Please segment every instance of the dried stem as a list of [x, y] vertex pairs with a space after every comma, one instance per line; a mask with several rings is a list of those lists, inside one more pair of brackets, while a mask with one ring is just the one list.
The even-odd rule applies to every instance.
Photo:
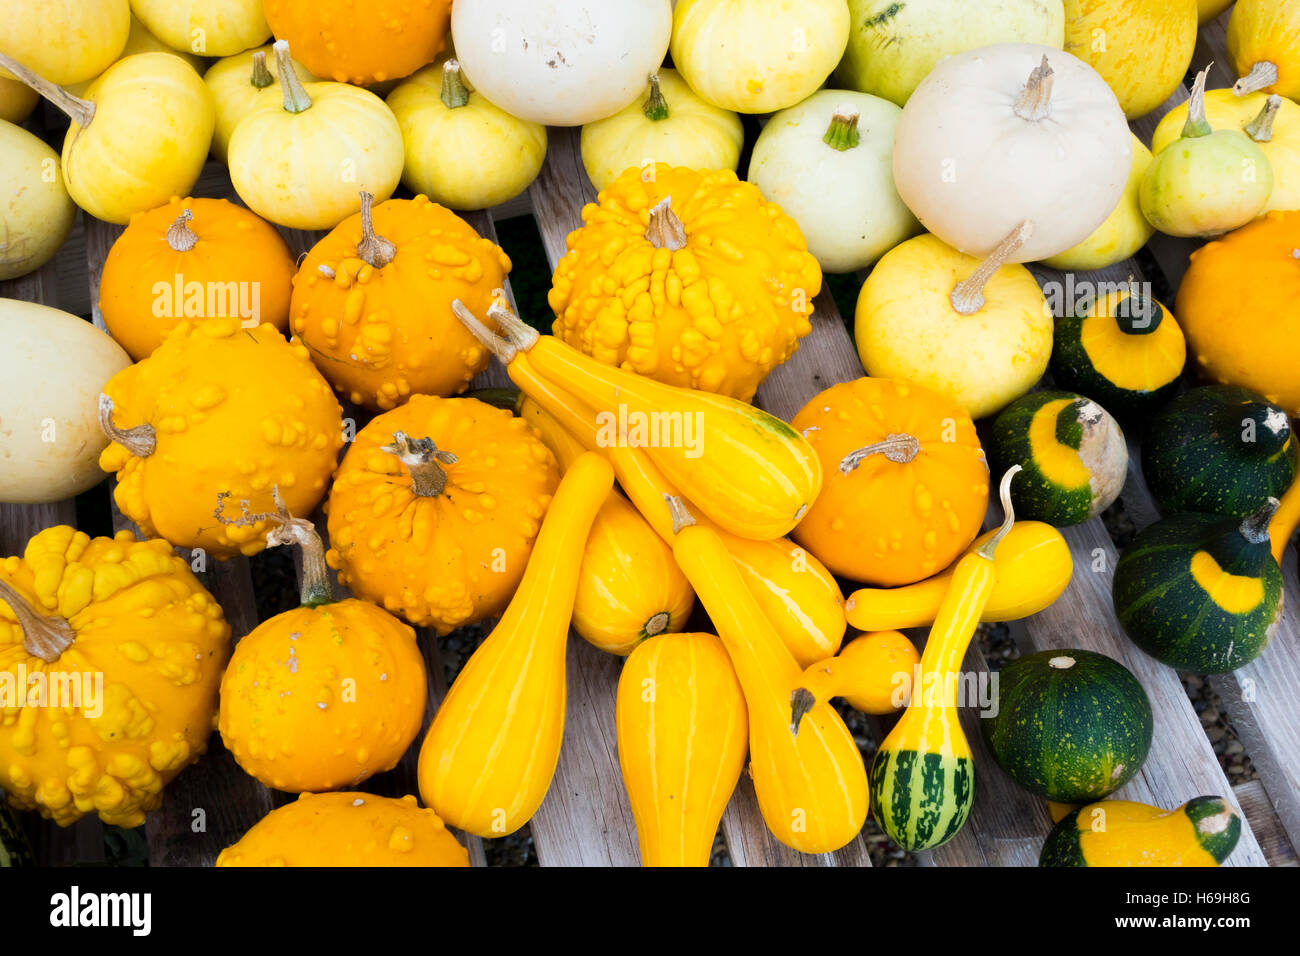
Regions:
[[1262, 61], [1254, 64], [1249, 73], [1234, 84], [1233, 91], [1236, 96], [1243, 97], [1251, 93], [1263, 90], [1276, 84], [1280, 76], [1278, 66], [1274, 63], [1267, 61]]
[[471, 333], [476, 339], [504, 364], [508, 365], [515, 357], [519, 350], [510, 342], [495, 333], [476, 317], [461, 300], [455, 299], [451, 306], [452, 313]]
[[436, 497], [443, 493], [449, 477], [441, 465], [458, 463], [457, 455], [439, 449], [431, 438], [413, 439], [401, 430], [394, 434], [393, 444], [382, 446], [381, 451], [397, 456], [406, 467], [411, 477], [413, 490], [417, 496], [427, 498]]
[[952, 307], [961, 315], [973, 315], [985, 305], [984, 288], [990, 279], [1033, 234], [1033, 221], [1025, 220], [1018, 225], [981, 264], [970, 277], [957, 285], [950, 296]]
[[99, 423], [104, 434], [112, 441], [121, 445], [137, 457], [145, 458], [153, 454], [156, 449], [156, 432], [152, 426], [145, 424], [122, 430], [113, 424], [112, 419], [114, 408], [113, 400], [102, 392], [98, 400]]
[[1054, 73], [1045, 54], [1039, 65], [1031, 73], [1025, 88], [1021, 93], [1014, 106], [1015, 114], [1026, 120], [1037, 122], [1047, 117], [1050, 113], [1052, 95], [1054, 83]]
[[397, 253], [397, 248], [393, 242], [375, 233], [372, 217], [373, 195], [366, 191], [360, 191], [361, 202], [362, 238], [357, 245], [357, 255], [376, 269], [382, 269], [393, 261]]
[[665, 493], [663, 497], [667, 503], [671, 516], [674, 536], [686, 528], [698, 524], [687, 508], [683, 498]]
[[884, 440], [851, 452], [843, 458], [839, 466], [840, 474], [849, 475], [865, 460], [872, 455], [881, 454], [890, 462], [902, 464], [910, 463], [920, 451], [920, 444], [918, 439], [908, 434], [890, 434]]
[[81, 127], [89, 126], [95, 114], [96, 106], [94, 102], [76, 97], [63, 88], [46, 80], [10, 56], [0, 53], [0, 65], [63, 112]]
[[231, 496], [230, 492], [218, 493], [214, 515], [221, 524], [234, 527], [249, 527], [264, 521], [275, 522], [265, 538], [269, 547], [298, 544], [302, 555], [302, 579], [300, 585], [300, 601], [303, 606], [316, 607], [333, 601], [332, 587], [328, 573], [323, 542], [310, 521], [292, 516], [286, 508], [277, 484], [272, 489], [276, 512], [251, 513], [249, 500], [241, 499], [241, 516], [233, 519], [224, 516], [225, 500]]
[[1207, 136], [1213, 131], [1208, 121], [1206, 114], [1205, 91], [1210, 65], [1198, 73], [1193, 86], [1188, 106], [1188, 116], [1181, 135], [1184, 138], [1197, 138]]
[[1273, 128], [1275, 118], [1281, 108], [1282, 98], [1278, 93], [1269, 96], [1259, 115], [1245, 128], [1245, 132], [1257, 143], [1270, 142], [1273, 138], [1274, 132]]
[[687, 240], [684, 224], [671, 207], [671, 196], [664, 199], [650, 210], [649, 221], [645, 235], [647, 240], [657, 249], [680, 250], [686, 246]]
[[0, 597], [10, 608], [24, 636], [23, 645], [27, 653], [48, 663], [57, 662], [64, 651], [75, 642], [75, 633], [66, 619], [56, 616], [50, 616], [38, 613], [20, 593], [6, 581], [0, 578]]
[[1250, 542], [1254, 544], [1269, 544], [1269, 526], [1274, 515], [1280, 506], [1280, 500], [1274, 497], [1269, 497], [1264, 505], [1244, 519], [1240, 527], [1241, 534]]
[[165, 238], [170, 248], [177, 252], [187, 252], [192, 250], [197, 243], [199, 236], [188, 226], [193, 217], [191, 209], [184, 209], [167, 230]]
[[1017, 464], [1009, 468], [1002, 478], [999, 487], [999, 495], [1004, 514], [1004, 521], [995, 534], [976, 553], [989, 560], [993, 560], [997, 546], [1010, 531], [1015, 522], [1014, 509], [1010, 495], [1012, 480], [1022, 470], [1022, 466]]
[[311, 108], [312, 102], [305, 88], [293, 67], [288, 41], [278, 39], [273, 46], [276, 56], [284, 110], [291, 113], [301, 113]]

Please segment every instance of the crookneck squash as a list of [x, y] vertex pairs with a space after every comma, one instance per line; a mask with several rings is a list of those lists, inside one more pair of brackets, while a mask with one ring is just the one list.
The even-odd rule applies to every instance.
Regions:
[[1139, 681], [1124, 665], [1110, 657], [1090, 651], [1052, 649], [1018, 658], [1000, 672], [998, 707], [996, 713], [982, 716], [980, 729], [997, 764], [1020, 786], [1050, 801], [1076, 804], [1097, 800], [1120, 788], [1139, 771], [1151, 744], [1154, 720], [1150, 703]]
[[[230, 138], [240, 121], [264, 101], [279, 103], [283, 95], [278, 82], [280, 59], [274, 55], [273, 46], [268, 45], [223, 58], [204, 72], [204, 81], [212, 95], [216, 116], [212, 147], [212, 155], [223, 163], [227, 161]], [[316, 83], [319, 79], [297, 63], [293, 63], [295, 72], [302, 83]]]
[[797, 729], [806, 713], [817, 703], [839, 696], [857, 710], [870, 714], [894, 713], [905, 705], [919, 656], [912, 642], [896, 630], [860, 635], [843, 647], [839, 655], [817, 663], [806, 669], [791, 696], [791, 726]]
[[812, 398], [791, 422], [814, 448], [826, 477], [822, 491], [793, 532], [794, 539], [818, 557], [833, 573], [852, 580], [882, 586], [908, 585], [934, 575], [952, 563], [978, 534], [988, 504], [989, 470], [971, 417], [952, 399], [908, 382], [878, 378], [863, 378], [835, 385]]
[[357, 434], [336, 473], [328, 503], [329, 563], [357, 596], [375, 602], [417, 626], [434, 628], [442, 634], [501, 612], [524, 574], [540, 524], [559, 480], [555, 458], [526, 423], [509, 412], [472, 399], [443, 399], [418, 395], [404, 406], [379, 416]]
[[106, 259], [99, 289], [99, 306], [110, 334], [138, 361], [152, 353], [178, 321], [234, 317], [251, 328], [266, 322], [282, 332], [287, 328], [294, 260], [287, 244], [276, 229], [246, 209], [223, 199], [173, 197], [168, 204], [132, 217], [131, 223], [113, 244]]
[[1176, 395], [1186, 362], [1186, 341], [1173, 315], [1155, 299], [1122, 287], [1094, 300], [1079, 314], [1057, 318], [1050, 366], [1056, 385], [1089, 397], [1122, 420], [1132, 421], [1152, 412]]
[[1281, 498], [1297, 475], [1298, 443], [1285, 412], [1250, 390], [1234, 386], [1206, 386], [1178, 395], [1149, 422], [1142, 446], [1142, 471], [1157, 503], [1164, 512], [1198, 512], [1241, 518], [1260, 508], [1269, 498]]
[[997, 417], [992, 427], [989, 454], [995, 471], [1003, 471], [1016, 463], [1024, 468], [1011, 495], [1018, 515], [1060, 526], [1077, 525], [1101, 513], [1117, 499], [1126, 481], [1128, 456], [1124, 435], [1113, 417], [1095, 401], [1073, 393], [1057, 391], [1036, 391], [1017, 400]]
[[1009, 486], [1019, 468], [1013, 468], [1001, 479], [1000, 494], [1006, 517], [998, 532], [977, 552], [963, 556], [955, 567], [919, 663], [919, 681], [912, 681], [907, 709], [879, 747], [870, 770], [870, 790], [875, 820], [894, 842], [909, 852], [933, 848], [950, 840], [965, 825], [974, 797], [974, 765], [970, 747], [959, 722], [957, 702], [961, 664], [993, 587], [996, 575], [994, 556], [999, 543], [1010, 530], [1015, 520]]
[[34, 535], [21, 555], [0, 559], [0, 707], [8, 716], [0, 725], [0, 783], [13, 806], [34, 810], [64, 826], [95, 812], [104, 823], [135, 828], [161, 803], [163, 787], [203, 752], [216, 715], [218, 686], [229, 652], [230, 629], [218, 604], [165, 540], [138, 541], [130, 531], [93, 539], [69, 526], [56, 526]]
[[420, 808], [414, 795], [396, 799], [365, 792], [342, 792], [322, 794], [303, 793], [297, 800], [272, 811], [217, 857], [216, 867], [469, 867], [468, 854], [433, 810]]
[[795, 352], [799, 340], [809, 333], [814, 299], [822, 287], [822, 273], [796, 224], [752, 184], [739, 181], [732, 170], [696, 170], [658, 165], [627, 170], [582, 212], [584, 226], [568, 235], [568, 252], [557, 264], [548, 301], [555, 314], [554, 336], [599, 361], [667, 383], [750, 400], [767, 374]]
[[1269, 522], [1279, 502], [1275, 498], [1244, 520], [1201, 514], [1180, 514], [1165, 518], [1141, 531], [1122, 555], [1115, 570], [1113, 598], [1117, 616], [1132, 640], [1150, 655], [1172, 667], [1198, 674], [1227, 673], [1247, 664], [1263, 651], [1280, 620], [1282, 605], [1282, 574], [1269, 549]]
[[621, 772], [636, 825], [642, 866], [708, 866], [718, 825], [744, 768], [749, 739], [746, 700], [723, 643], [712, 633], [662, 634], [645, 641], [631, 653], [619, 676], [616, 707], [617, 747]]
[[1041, 851], [1039, 867], [1212, 867], [1224, 864], [1237, 844], [1241, 829], [1240, 815], [1230, 802], [1218, 796], [1200, 796], [1171, 811], [1130, 801], [1106, 800], [1078, 808], [1059, 821], [1049, 835]]
[[357, 784], [396, 765], [422, 728], [427, 692], [425, 666], [412, 629], [375, 604], [353, 598], [334, 601], [322, 542], [309, 521], [293, 517], [281, 506], [274, 513], [227, 516], [224, 496], [218, 503], [218, 521], [245, 524], [266, 519], [274, 525], [267, 538], [274, 545], [299, 545], [302, 560], [301, 605], [264, 621], [238, 642], [221, 684], [219, 726], [224, 743], [243, 769], [268, 787], [288, 792], [321, 791]]
[[451, 825], [481, 837], [504, 837], [527, 823], [544, 799], [557, 765], [565, 722], [567, 637], [582, 556], [591, 524], [613, 485], [614, 473], [607, 462], [591, 453], [581, 456], [562, 478], [519, 586], [496, 627], [465, 664], [437, 712], [420, 750], [418, 773], [421, 799]]

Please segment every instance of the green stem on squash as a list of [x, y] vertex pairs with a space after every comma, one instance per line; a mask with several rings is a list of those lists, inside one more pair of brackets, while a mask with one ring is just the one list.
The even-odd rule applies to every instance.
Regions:
[[1265, 503], [1256, 511], [1244, 519], [1240, 527], [1241, 534], [1252, 544], [1268, 544], [1270, 540], [1269, 531], [1269, 526], [1273, 516], [1280, 506], [1279, 498], [1269, 497]]
[[850, 106], [841, 106], [835, 112], [823, 138], [823, 142], [840, 152], [855, 148], [860, 144], [860, 134], [858, 128], [860, 112]]
[[285, 505], [278, 486], [274, 485], [271, 490], [277, 511], [264, 513], [250, 513], [248, 500], [241, 500], [241, 517], [233, 519], [224, 516], [225, 501], [231, 492], [218, 493], [214, 515], [222, 525], [244, 527], [270, 520], [275, 526], [266, 534], [268, 546], [285, 546], [296, 544], [300, 547], [302, 559], [302, 578], [300, 586], [300, 604], [306, 607], [316, 607], [333, 602], [334, 598], [322, 540], [309, 520], [292, 516]]
[[1010, 467], [1001, 479], [999, 486], [999, 495], [1001, 504], [1004, 511], [1004, 521], [997, 531], [976, 553], [990, 561], [994, 560], [996, 548], [1001, 541], [1011, 530], [1015, 522], [1014, 509], [1010, 495], [1010, 490], [1013, 479], [1023, 468], [1018, 464]]
[[1281, 107], [1282, 97], [1277, 94], [1272, 94], [1267, 100], [1259, 115], [1245, 128], [1245, 132], [1257, 143], [1271, 142], [1274, 132], [1273, 127], [1275, 118]]
[[361, 202], [362, 238], [356, 246], [358, 256], [375, 269], [382, 269], [393, 261], [397, 253], [397, 248], [393, 242], [376, 234], [372, 218], [373, 195], [366, 191], [360, 191]]
[[124, 447], [135, 456], [143, 458], [152, 455], [156, 449], [156, 433], [154, 428], [149, 424], [140, 425], [127, 429], [119, 429], [112, 421], [114, 402], [108, 395], [101, 393], [98, 400], [98, 416], [101, 429], [110, 440]]
[[663, 96], [658, 75], [653, 73], [648, 76], [650, 90], [648, 98], [642, 106], [643, 113], [650, 121], [658, 122], [668, 118], [670, 114], [669, 106]]
[[920, 444], [918, 439], [908, 434], [890, 434], [884, 440], [851, 452], [842, 459], [839, 466], [840, 474], [849, 475], [865, 460], [872, 455], [881, 454], [890, 462], [901, 464], [910, 463], [920, 451]]
[[993, 276], [1022, 245], [1032, 236], [1034, 229], [1032, 220], [1024, 220], [1005, 238], [988, 258], [984, 260], [971, 276], [956, 286], [950, 296], [952, 307], [961, 315], [974, 315], [985, 305], [984, 287]]
[[651, 209], [645, 237], [656, 249], [667, 249], [671, 251], [678, 251], [686, 246], [687, 240], [684, 224], [671, 207], [671, 196], [668, 196]]
[[1240, 79], [1234, 84], [1233, 91], [1236, 96], [1243, 97], [1251, 93], [1263, 90], [1276, 84], [1279, 79], [1279, 69], [1275, 63], [1268, 61], [1261, 61], [1254, 64], [1248, 74]]
[[411, 477], [413, 490], [418, 497], [436, 497], [443, 493], [449, 477], [441, 465], [458, 463], [457, 455], [439, 449], [431, 438], [414, 439], [403, 432], [394, 432], [394, 443], [380, 447], [382, 451], [397, 456], [406, 467]]
[[165, 235], [169, 248], [176, 252], [187, 252], [192, 250], [198, 242], [198, 235], [190, 228], [189, 223], [193, 217], [191, 209], [185, 209], [170, 226]]
[[61, 87], [46, 80], [10, 56], [0, 53], [0, 66], [11, 73], [19, 80], [50, 102], [81, 127], [89, 126], [95, 114], [96, 106], [94, 102], [77, 97]]
[[258, 89], [264, 89], [273, 84], [274, 78], [266, 64], [266, 51], [259, 50], [252, 55], [252, 72], [249, 84]]
[[283, 107], [285, 111], [296, 114], [304, 112], [312, 107], [312, 101], [293, 67], [288, 42], [284, 40], [277, 40], [273, 47], [277, 60], [277, 64], [283, 99]]
[[62, 617], [39, 614], [18, 591], [6, 581], [0, 579], [0, 597], [10, 608], [23, 634], [23, 645], [27, 653], [48, 663], [56, 663], [64, 651], [75, 642], [75, 633], [67, 620]]
[[1026, 86], [1018, 98], [1013, 108], [1015, 114], [1026, 120], [1036, 122], [1049, 116], [1055, 75], [1045, 54], [1039, 65], [1032, 71]]
[[453, 56], [444, 63], [440, 99], [448, 109], [457, 109], [468, 105], [470, 93], [463, 79], [462, 70], [458, 60]]
[[678, 534], [687, 527], [697, 525], [696, 521], [687, 508], [683, 498], [665, 493], [663, 497], [669, 507], [674, 535]]
[[1213, 132], [1206, 115], [1205, 90], [1208, 77], [1209, 65], [1198, 74], [1193, 86], [1188, 106], [1188, 117], [1181, 134], [1181, 138], [1197, 138], [1209, 135]]

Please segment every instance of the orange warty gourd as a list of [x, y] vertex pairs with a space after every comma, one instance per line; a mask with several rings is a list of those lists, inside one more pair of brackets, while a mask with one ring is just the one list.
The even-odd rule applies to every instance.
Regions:
[[303, 793], [296, 801], [275, 809], [217, 857], [216, 867], [469, 867], [468, 854], [433, 810], [419, 808], [414, 795], [395, 799], [361, 791], [320, 794]]
[[[57, 525], [30, 538], [22, 556], [0, 558], [0, 783], [14, 807], [33, 809], [65, 826], [90, 813], [109, 824], [136, 828], [161, 802], [161, 789], [204, 751], [216, 715], [218, 686], [229, 652], [230, 630], [217, 603], [164, 540], [138, 541], [130, 531], [93, 539], [71, 527]], [[5, 699], [19, 687], [26, 706]], [[62, 695], [71, 691], [80, 705], [63, 706]]]
[[510, 259], [492, 241], [480, 237], [467, 222], [422, 195], [410, 200], [388, 200], [371, 208], [372, 197], [363, 192], [361, 212], [344, 220], [308, 253], [293, 281], [292, 318], [294, 334], [306, 345], [324, 376], [354, 403], [378, 410], [390, 410], [416, 394], [450, 395], [464, 391], [471, 379], [485, 368], [491, 356], [453, 316], [449, 307], [456, 298], [486, 312], [511, 269]]
[[524, 420], [477, 400], [416, 396], [404, 406], [376, 417], [357, 434], [337, 471], [327, 505], [330, 546], [326, 559], [357, 596], [379, 604], [416, 626], [434, 628], [441, 634], [502, 612], [523, 576], [538, 532], [560, 477], [555, 458]]
[[451, 0], [371, 0], [360, 7], [351, 0], [264, 0], [263, 11], [276, 38], [290, 42], [298, 59], [317, 76], [363, 86], [409, 75], [436, 57], [444, 47], [450, 23]]
[[707, 866], [720, 820], [742, 772], [748, 749], [748, 720], [743, 692], [722, 642], [713, 634], [693, 633], [655, 636], [634, 649], [620, 673], [616, 705], [617, 747], [622, 776], [636, 824], [642, 866]]
[[1275, 211], [1196, 250], [1178, 293], [1175, 312], [1203, 375], [1214, 382], [1243, 386], [1260, 393], [1295, 417], [1300, 415], [1300, 312], [1294, 305], [1300, 298], [1300, 211]]
[[809, 401], [791, 423], [816, 448], [826, 479], [821, 493], [792, 535], [837, 575], [878, 585], [905, 585], [927, 578], [951, 564], [978, 534], [987, 508], [989, 470], [972, 420], [957, 403], [926, 388], [896, 380], [864, 378], [832, 386]]
[[582, 211], [584, 226], [568, 235], [568, 251], [555, 268], [549, 302], [556, 315], [554, 335], [593, 358], [664, 382], [750, 400], [768, 372], [791, 356], [811, 329], [812, 302], [822, 286], [822, 273], [795, 222], [730, 170], [701, 171], [658, 164], [651, 170], [629, 169]]
[[114, 496], [119, 508], [145, 532], [183, 548], [202, 548], [218, 558], [259, 553], [266, 545], [267, 521], [244, 526], [225, 526], [214, 518], [212, 504], [223, 491], [259, 510], [273, 508], [272, 488], [277, 485], [291, 514], [309, 514], [322, 499], [343, 442], [342, 408], [300, 344], [286, 342], [276, 328], [266, 323], [250, 330], [235, 319], [209, 319], [198, 324], [183, 320], [149, 357], [117, 374], [105, 386], [100, 401], [100, 424], [111, 441], [100, 457], [100, 467], [118, 475]]
[[275, 228], [244, 208], [222, 199], [174, 197], [168, 204], [135, 216], [108, 253], [101, 280], [99, 305], [109, 332], [137, 362], [151, 354], [179, 320], [232, 317], [255, 327], [266, 321], [282, 332], [287, 329], [294, 260], [286, 242]]
[[321, 540], [308, 520], [293, 518], [280, 504], [275, 513], [228, 518], [221, 514], [224, 497], [218, 503], [218, 520], [240, 525], [262, 520], [278, 522], [268, 536], [273, 545], [299, 544], [302, 554], [301, 606], [264, 621], [238, 642], [221, 685], [219, 727], [224, 742], [242, 768], [268, 787], [290, 792], [319, 791], [359, 784], [374, 774], [394, 768], [421, 729], [427, 694], [425, 665], [412, 629], [378, 606], [355, 598], [334, 601]]

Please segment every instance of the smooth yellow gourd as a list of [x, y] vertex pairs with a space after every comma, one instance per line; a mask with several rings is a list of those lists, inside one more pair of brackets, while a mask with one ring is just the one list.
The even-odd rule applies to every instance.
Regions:
[[1224, 12], [1235, 0], [1198, 0], [1198, 16], [1200, 24], [1204, 24], [1214, 19]]
[[654, 636], [633, 650], [619, 676], [616, 705], [617, 746], [623, 781], [635, 819], [642, 866], [707, 866], [718, 826], [743, 769], [748, 749], [749, 729], [745, 697], [723, 643], [713, 634], [695, 633]]
[[[997, 546], [994, 562], [996, 580], [979, 620], [985, 623], [1018, 620], [1039, 612], [1052, 604], [1068, 586], [1073, 572], [1073, 564], [1068, 545], [1059, 530], [1049, 524], [1037, 521], [1018, 521]], [[863, 588], [852, 593], [844, 606], [849, 625], [867, 631], [921, 627], [933, 624], [944, 597], [951, 585], [955, 567], [922, 582], [899, 588]], [[998, 533], [995, 529], [977, 538], [967, 551], [967, 555], [978, 552]]]
[[849, 642], [837, 656], [817, 663], [806, 669], [791, 697], [791, 725], [798, 726], [809, 709], [817, 703], [839, 696], [860, 712], [878, 715], [892, 713], [904, 706], [920, 656], [909, 639], [897, 631], [891, 630], [861, 636]]
[[4, 170], [4, 177], [0, 184], [0, 281], [16, 278], [40, 268], [53, 257], [71, 230], [77, 212], [60, 176], [58, 155], [41, 139], [24, 129], [7, 121], [0, 121], [0, 165]]
[[564, 730], [566, 695], [566, 643], [583, 550], [594, 518], [612, 487], [614, 475], [610, 465], [594, 453], [580, 457], [565, 474], [550, 505], [520, 585], [497, 626], [469, 659], [439, 709], [421, 747], [418, 770], [421, 799], [450, 825], [482, 837], [505, 837], [528, 822], [541, 804], [553, 778]]
[[[130, 21], [130, 28], [126, 44], [115, 61], [134, 55], [150, 52], [161, 52], [173, 54], [181, 58], [202, 75], [207, 61], [202, 57], [185, 51], [188, 47], [181, 49], [172, 48], [157, 37], [132, 13]], [[82, 97], [94, 79], [67, 86], [68, 91]]]
[[1241, 824], [1240, 814], [1230, 802], [1218, 796], [1200, 796], [1171, 811], [1131, 801], [1106, 800], [1070, 810], [1060, 818], [1042, 848], [1039, 865], [1045, 867], [1216, 867], [1228, 859], [1240, 838]]
[[21, 124], [30, 114], [40, 99], [40, 95], [19, 80], [8, 78], [6, 70], [0, 69], [0, 119], [15, 124]]
[[262, 0], [131, 0], [133, 11], [150, 31], [175, 50], [186, 50], [202, 56], [223, 57], [233, 55], [265, 42], [271, 33], [262, 9]]
[[1228, 26], [1227, 47], [1232, 67], [1241, 78], [1233, 89], [1240, 94], [1262, 90], [1300, 101], [1300, 6], [1291, 0], [1236, 0]]
[[1136, 135], [1131, 134], [1133, 154], [1132, 165], [1124, 196], [1102, 225], [1084, 241], [1070, 249], [1044, 260], [1043, 264], [1055, 269], [1066, 271], [1089, 271], [1103, 269], [1130, 258], [1149, 241], [1155, 230], [1142, 213], [1140, 202], [1140, 191], [1143, 178], [1153, 159], [1152, 150], [1147, 148]]
[[[239, 122], [265, 100], [278, 104], [282, 101], [282, 93], [278, 83], [279, 61], [273, 53], [273, 46], [269, 45], [223, 58], [211, 66], [204, 75], [204, 81], [212, 95], [216, 113], [212, 150], [213, 156], [222, 162], [227, 162], [230, 139]], [[293, 62], [294, 71], [303, 83], [315, 83], [319, 80], [299, 63]]]
[[[131, 15], [128, 0], [9, 0], [3, 8], [4, 29], [0, 37], [0, 52], [12, 57], [50, 82], [61, 85], [75, 84], [96, 77], [120, 57], [128, 37]], [[0, 68], [0, 77], [10, 77], [9, 73]]]

